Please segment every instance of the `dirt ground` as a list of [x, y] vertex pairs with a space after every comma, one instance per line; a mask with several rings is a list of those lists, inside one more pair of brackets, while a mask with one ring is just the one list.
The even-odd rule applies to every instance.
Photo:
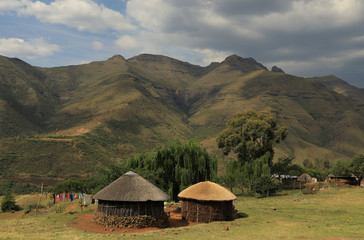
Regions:
[[[100, 225], [94, 224], [92, 218], [94, 213], [83, 214], [78, 216], [76, 223], [68, 225], [70, 226], [84, 231], [98, 233], [109, 234], [113, 234], [136, 233], [141, 233], [155, 230], [159, 230], [162, 228], [153, 227], [136, 229], [138, 228], [127, 228], [123, 229], [113, 228], [105, 228]], [[164, 210], [170, 214], [169, 220], [170, 224], [170, 228], [176, 228], [185, 226], [189, 226], [199, 224], [197, 223], [191, 223], [185, 220], [182, 220], [182, 214], [179, 212], [175, 212], [174, 209], [168, 209], [168, 208]]]

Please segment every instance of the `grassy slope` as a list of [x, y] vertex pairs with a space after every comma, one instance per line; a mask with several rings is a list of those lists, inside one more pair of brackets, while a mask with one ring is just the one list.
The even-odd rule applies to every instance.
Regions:
[[[160, 230], [139, 234], [109, 235], [89, 233], [68, 226], [75, 220], [77, 215], [81, 213], [79, 208], [71, 208], [69, 202], [63, 205], [57, 204], [49, 209], [47, 214], [35, 216], [31, 214], [24, 216], [20, 214], [0, 213], [0, 238], [21, 239], [102, 239], [106, 238], [111, 239], [219, 239], [364, 239], [364, 230], [361, 225], [364, 220], [362, 200], [364, 193], [363, 189], [355, 187], [356, 188], [332, 188], [322, 191], [315, 195], [301, 195], [298, 191], [290, 192], [286, 195], [261, 199], [239, 196], [234, 205], [245, 217], [237, 219], [231, 222], [216, 222], [185, 227]], [[24, 207], [28, 202], [37, 202], [37, 195], [31, 196], [21, 196], [17, 198], [19, 204]], [[228, 231], [223, 230], [225, 226], [229, 227]], [[55, 211], [63, 209], [60, 214]], [[48, 204], [43, 200], [44, 205]], [[95, 205], [90, 208], [95, 209]]]
[[297, 77], [281, 73], [276, 73], [259, 70], [247, 73], [233, 69], [228, 65], [222, 65], [199, 81], [192, 89], [197, 89], [203, 86], [209, 86], [203, 89], [202, 97], [193, 105], [190, 120], [200, 131], [202, 137], [207, 137], [206, 144], [211, 150], [216, 144], [212, 140], [220, 130], [224, 129], [224, 123], [236, 113], [245, 111], [250, 109], [275, 114], [280, 124], [288, 126], [290, 132], [287, 141], [276, 151], [281, 154], [295, 156], [300, 161], [304, 159], [317, 157], [334, 159], [350, 156], [362, 150], [364, 136], [362, 123], [364, 111], [361, 105], [356, 102], [328, 89], [317, 81]]
[[340, 94], [353, 99], [364, 102], [364, 89], [362, 89], [355, 87], [340, 79], [335, 76], [329, 75], [331, 76], [314, 77], [313, 80], [321, 82], [323, 84], [332, 90]]
[[20, 60], [0, 56], [0, 137], [23, 135], [35, 133], [41, 131], [44, 126], [44, 122], [52, 113], [57, 100], [57, 98], [51, 94], [44, 82], [44, 74], [35, 68]]
[[[287, 155], [296, 156], [298, 161], [308, 158], [318, 157], [332, 159], [347, 157], [363, 150], [364, 131], [363, 126], [364, 111], [361, 103], [329, 89], [314, 79], [305, 79], [285, 74], [266, 71], [252, 59], [244, 59], [237, 56], [230, 56], [224, 62], [204, 68], [166, 57], [144, 54], [127, 60], [117, 55], [107, 60], [83, 65], [52, 68], [35, 68], [15, 59], [1, 58], [1, 64], [10, 71], [2, 71], [1, 83], [12, 91], [5, 91], [9, 97], [0, 99], [0, 116], [2, 136], [16, 136], [20, 134], [32, 134], [37, 136], [29, 139], [15, 138], [0, 138], [0, 159], [3, 164], [2, 174], [13, 174], [52, 175], [60, 173], [75, 173], [92, 171], [93, 166], [118, 161], [134, 153], [151, 151], [156, 146], [177, 138], [184, 140], [197, 136], [209, 151], [217, 154], [223, 163], [221, 152], [217, 148], [215, 138], [224, 127], [226, 121], [236, 113], [251, 109], [264, 112], [274, 112], [281, 124], [288, 126], [290, 133], [286, 142], [276, 148], [277, 156]], [[54, 139], [48, 142], [49, 137]]]
[[[192, 130], [185, 122], [186, 117], [184, 113], [175, 103], [173, 99], [175, 93], [162, 84], [157, 86], [153, 79], [150, 82], [149, 72], [138, 75], [131, 73], [141, 71], [131, 70], [129, 64], [120, 56], [115, 56], [104, 62], [95, 62], [84, 65], [45, 69], [45, 78], [44, 82], [50, 86], [50, 91], [61, 100], [55, 108], [55, 112], [47, 121], [47, 132], [39, 135], [38, 140], [20, 140], [12, 138], [0, 139], [3, 146], [0, 153], [0, 159], [4, 165], [2, 175], [24, 174], [37, 175], [51, 175], [88, 172], [92, 171], [97, 164], [108, 164], [111, 160], [118, 161], [131, 154], [149, 151], [158, 145], [179, 138], [184, 141], [192, 136]], [[71, 141], [62, 141], [62, 139], [71, 139]]]

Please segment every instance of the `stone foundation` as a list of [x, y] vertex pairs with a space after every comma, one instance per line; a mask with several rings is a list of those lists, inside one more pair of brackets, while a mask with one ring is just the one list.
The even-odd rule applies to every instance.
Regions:
[[165, 228], [169, 226], [169, 223], [168, 218], [166, 214], [164, 214], [159, 217], [154, 217], [146, 215], [142, 215], [131, 217], [126, 217], [110, 216], [98, 211], [96, 211], [93, 216], [93, 220], [95, 224], [98, 224], [104, 227], [115, 228], [139, 228], [154, 227]]

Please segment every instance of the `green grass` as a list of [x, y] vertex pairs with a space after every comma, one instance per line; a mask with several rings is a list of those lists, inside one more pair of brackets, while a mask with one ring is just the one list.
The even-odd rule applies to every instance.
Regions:
[[[251, 197], [239, 196], [234, 205], [243, 217], [230, 222], [217, 222], [177, 228], [164, 229], [138, 234], [112, 234], [108, 235], [91, 233], [76, 229], [69, 226], [81, 212], [78, 207], [70, 212], [66, 211], [72, 203], [66, 202], [61, 209], [59, 204], [48, 209], [48, 213], [36, 216], [32, 213], [24, 216], [20, 215], [13, 217], [18, 213], [0, 213], [0, 239], [102, 239], [106, 238], [111, 239], [329, 239], [364, 239], [364, 230], [363, 226], [364, 218], [364, 207], [363, 203], [364, 189], [356, 187], [350, 188], [330, 188], [313, 195], [303, 195], [298, 191], [285, 192], [282, 196], [258, 199]], [[26, 204], [29, 196], [21, 197], [21, 205]], [[39, 195], [31, 195], [30, 203]], [[228, 231], [224, 230], [225, 225], [230, 229]], [[92, 209], [96, 209], [93, 204]]]

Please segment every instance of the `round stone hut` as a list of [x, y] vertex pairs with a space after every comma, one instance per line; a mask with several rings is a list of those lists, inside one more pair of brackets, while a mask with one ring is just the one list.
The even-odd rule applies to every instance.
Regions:
[[168, 224], [168, 218], [164, 211], [164, 201], [168, 200], [169, 196], [150, 182], [133, 172], [129, 171], [107, 186], [92, 197], [98, 201], [98, 205], [93, 218], [95, 223], [105, 226], [122, 228], [129, 227], [134, 227], [138, 228], [155, 226], [156, 227], [166, 227]]
[[192, 222], [199, 222], [208, 223], [214, 221], [229, 221], [233, 219], [233, 213], [234, 209], [233, 202], [236, 198], [235, 195], [225, 188], [215, 183], [208, 181], [204, 181], [191, 186], [181, 192], [178, 196], [182, 201], [181, 208], [182, 214], [182, 218]]

